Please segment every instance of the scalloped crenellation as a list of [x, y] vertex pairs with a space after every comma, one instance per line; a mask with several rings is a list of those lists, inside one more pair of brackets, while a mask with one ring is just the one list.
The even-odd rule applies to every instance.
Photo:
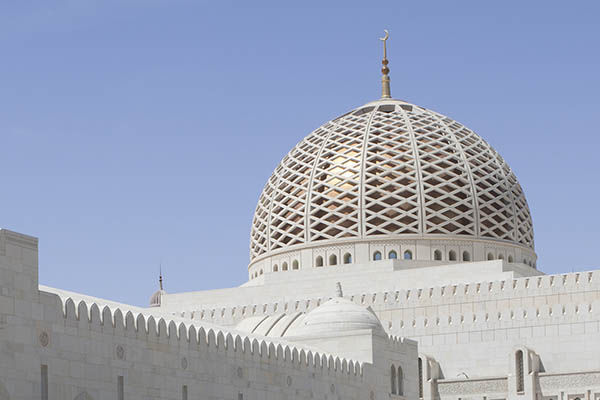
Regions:
[[572, 323], [592, 321], [597, 321], [600, 316], [600, 301], [588, 302], [589, 303], [543, 305], [535, 307], [517, 307], [490, 312], [484, 311], [465, 313], [455, 313], [441, 314], [434, 317], [421, 316], [408, 320], [400, 320], [392, 329], [393, 333], [401, 331], [408, 336], [419, 336], [423, 334], [434, 334], [440, 331], [446, 333], [450, 332], [449, 328], [472, 330], [476, 328], [489, 329], [496, 329], [516, 327], [539, 326], [566, 323]]
[[[383, 309], [401, 306], [405, 308], [459, 303], [467, 301], [473, 302], [508, 299], [517, 297], [540, 296], [561, 293], [596, 291], [600, 290], [600, 271], [585, 271], [562, 274], [518, 278], [512, 279], [470, 283], [424, 288], [359, 294], [348, 296], [352, 301], [365, 306], [379, 306]], [[277, 312], [309, 312], [331, 298], [326, 296], [323, 297], [261, 304], [239, 305], [231, 307], [215, 308], [179, 312], [178, 315], [191, 319], [231, 325], [251, 316], [271, 315]]]
[[98, 304], [94, 303], [89, 304], [82, 299], [77, 305], [71, 297], [64, 299], [60, 297], [63, 316], [67, 324], [72, 324], [80, 328], [88, 328], [92, 330], [105, 331], [110, 328], [113, 334], [127, 336], [143, 340], [143, 338], [168, 342], [184, 342], [211, 351], [240, 353], [247, 356], [273, 359], [300, 367], [329, 370], [330, 373], [347, 374], [362, 377], [364, 365], [358, 361], [342, 358], [283, 342], [231, 332], [215, 327], [197, 327], [193, 324], [185, 321], [168, 320], [162, 317], [157, 319], [152, 315], [147, 315], [129, 310], [124, 313], [120, 308], [113, 309], [105, 305], [101, 311]]

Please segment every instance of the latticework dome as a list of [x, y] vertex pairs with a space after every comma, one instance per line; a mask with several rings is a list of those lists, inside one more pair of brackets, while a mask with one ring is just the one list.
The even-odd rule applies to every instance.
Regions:
[[253, 220], [251, 236], [251, 264], [283, 252], [333, 244], [396, 239], [444, 239], [492, 242], [518, 248], [535, 258], [532, 220], [525, 196], [512, 170], [499, 154], [478, 135], [458, 122], [430, 110], [398, 100], [383, 99], [362, 106], [321, 126], [296, 145], [283, 159], [268, 181], [260, 197]]

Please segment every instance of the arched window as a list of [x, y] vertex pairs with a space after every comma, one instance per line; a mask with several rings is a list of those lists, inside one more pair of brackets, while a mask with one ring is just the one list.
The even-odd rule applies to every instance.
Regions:
[[515, 369], [517, 384], [517, 392], [524, 392], [524, 368], [523, 351], [519, 349], [516, 353], [516, 359], [515, 357], [516, 365], [515, 364], [516, 371]]
[[504, 259], [504, 255], [503, 254], [499, 254], [498, 257], [498, 259], [503, 260]]
[[278, 272], [278, 266], [276, 263], [273, 267], [273, 271], [276, 272]]
[[397, 373], [397, 394], [402, 396], [404, 395], [403, 386], [403, 371], [401, 367], [402, 366], [398, 366]]
[[509, 263], [513, 263], [514, 260], [512, 255], [509, 255], [508, 257], [508, 261]]
[[263, 270], [261, 269], [259, 274], [262, 275], [263, 274]]
[[404, 253], [404, 257], [402, 257], [406, 260], [412, 260], [413, 256], [411, 251], [410, 250], [406, 250]]
[[292, 269], [297, 270], [299, 269], [299, 265], [298, 260], [294, 260], [292, 264]]
[[282, 266], [282, 270], [285, 271], [289, 270], [288, 269], [288, 264], [287, 262], [283, 262]]
[[329, 258], [329, 265], [337, 265], [337, 256], [335, 254], [331, 254]]
[[373, 254], [373, 260], [377, 261], [382, 259], [382, 255], [381, 252], [377, 251]]
[[423, 363], [421, 358], [419, 356], [418, 361], [418, 385], [419, 398], [422, 399], [423, 397]]
[[396, 369], [394, 365], [392, 365], [391, 368], [391, 392], [392, 394], [396, 394]]
[[449, 260], [452, 261], [457, 261], [457, 255], [455, 251], [454, 250], [450, 250], [449, 255]]
[[390, 251], [388, 255], [388, 259], [397, 259], [397, 255], [396, 251], [392, 250], [393, 251]]
[[316, 267], [322, 267], [323, 265], [323, 258], [322, 256], [318, 256], [317, 258], [316, 256], [315, 263]]
[[487, 258], [487, 260], [493, 260], [494, 258], [493, 254], [492, 253], [488, 253]]
[[350, 253], [346, 253], [343, 258], [343, 260], [344, 264], [348, 264], [352, 263], [352, 257]]
[[439, 250], [435, 250], [434, 253], [434, 260], [442, 260], [442, 252]]
[[462, 256], [463, 261], [470, 261], [470, 253], [467, 251], [463, 251]]

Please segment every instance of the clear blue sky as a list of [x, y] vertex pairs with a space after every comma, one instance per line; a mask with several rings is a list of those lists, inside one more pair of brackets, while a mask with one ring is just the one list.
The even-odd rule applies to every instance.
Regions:
[[322, 123], [379, 96], [380, 42], [383, 28], [390, 30], [389, 53], [393, 95], [443, 113], [474, 129], [500, 152], [516, 172], [533, 211], [538, 267], [548, 273], [598, 268], [600, 239], [599, 182], [600, 2], [485, 2], [411, 2], [405, 1], [328, 3], [328, 7], [298, 1], [293, 8], [258, 2], [142, 1], [1, 1], [0, 5], [0, 226], [40, 238], [40, 283], [143, 306], [157, 286], [158, 263], [164, 264], [166, 290], [175, 292], [234, 286], [246, 281], [250, 224], [258, 196], [275, 166], [293, 145]]

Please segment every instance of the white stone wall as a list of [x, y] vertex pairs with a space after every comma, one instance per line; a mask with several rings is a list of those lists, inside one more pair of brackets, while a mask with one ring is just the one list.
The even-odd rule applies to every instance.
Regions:
[[168, 294], [161, 299], [161, 309], [173, 312], [184, 312], [208, 310], [225, 310], [244, 306], [294, 303], [300, 300], [315, 300], [330, 297], [337, 281], [342, 283], [345, 293], [354, 295], [363, 294], [378, 296], [398, 291], [410, 291], [419, 288], [439, 287], [488, 281], [508, 281], [522, 276], [544, 275], [539, 271], [521, 264], [511, 264], [501, 260], [463, 263], [459, 262], [450, 263], [443, 261], [421, 261], [383, 260], [363, 264], [334, 266], [276, 273], [262, 276], [239, 287], [235, 288]]
[[[80, 301], [77, 305], [70, 298], [63, 302], [57, 295], [37, 290], [37, 243], [36, 239], [0, 230], [0, 399], [42, 399], [41, 365], [48, 366], [48, 399], [82, 399], [110, 400], [118, 399], [118, 376], [124, 377], [124, 399], [182, 399], [185, 384], [188, 399], [389, 399], [389, 363], [412, 359], [412, 363], [404, 366], [407, 371], [413, 370], [417, 352], [416, 343], [393, 338], [372, 345], [379, 356], [374, 364], [361, 363], [322, 353], [284, 341], [266, 340], [250, 335], [243, 335], [207, 324], [195, 325], [180, 318], [165, 319], [143, 314]], [[416, 380], [414, 374], [407, 374], [407, 397], [416, 398]]]
[[[511, 373], [509, 360], [516, 346], [527, 346], [540, 357], [541, 369], [536, 391], [531, 396], [558, 396], [555, 400], [574, 400], [569, 397], [579, 389], [567, 386], [544, 392], [544, 387], [548, 388], [554, 376], [572, 376], [572, 382], [591, 382], [592, 371], [600, 371], [600, 271], [496, 279], [499, 273], [490, 269], [465, 283], [394, 290], [397, 281], [419, 282], [412, 276], [419, 268], [411, 271], [395, 269], [390, 273], [366, 269], [362, 275], [363, 289], [357, 293], [357, 286], [345, 283], [347, 276], [340, 267], [338, 275], [348, 297], [359, 304], [372, 307], [390, 334], [416, 339], [419, 343], [419, 351], [432, 357], [439, 365], [439, 395], [432, 389], [434, 397], [461, 398], [508, 398], [508, 378]], [[233, 307], [203, 309], [183, 313], [189, 317], [231, 325], [248, 316], [312, 310], [329, 297], [324, 297], [238, 305]], [[364, 286], [381, 288], [380, 275], [388, 276], [388, 291], [368, 291]], [[590, 384], [583, 393], [592, 399], [597, 387]], [[335, 267], [324, 272], [323, 280], [328, 281], [330, 275], [335, 276]], [[461, 265], [437, 266], [437, 269], [459, 269]], [[267, 291], [282, 290], [286, 286], [273, 284]], [[472, 272], [474, 266], [483, 267], [483, 263], [473, 263], [465, 271]], [[360, 280], [360, 274], [354, 274], [351, 279]], [[429, 273], [435, 275], [435, 268], [431, 268]], [[505, 263], [493, 260], [490, 264]], [[436, 274], [431, 280], [440, 279]], [[308, 279], [300, 284], [308, 285]]]
[[475, 399], [479, 400], [496, 399], [521, 400], [595, 400], [600, 399], [600, 371], [580, 371], [557, 373], [540, 372], [543, 367], [537, 354], [524, 346], [517, 346], [513, 350], [522, 350], [524, 355], [523, 374], [522, 378], [523, 386], [520, 392], [517, 385], [516, 354], [512, 353], [508, 359], [510, 372], [507, 377], [490, 377], [470, 378], [466, 375], [451, 379], [442, 379], [437, 381], [436, 388], [436, 397], [427, 397], [432, 399], [439, 398], [446, 400]]

